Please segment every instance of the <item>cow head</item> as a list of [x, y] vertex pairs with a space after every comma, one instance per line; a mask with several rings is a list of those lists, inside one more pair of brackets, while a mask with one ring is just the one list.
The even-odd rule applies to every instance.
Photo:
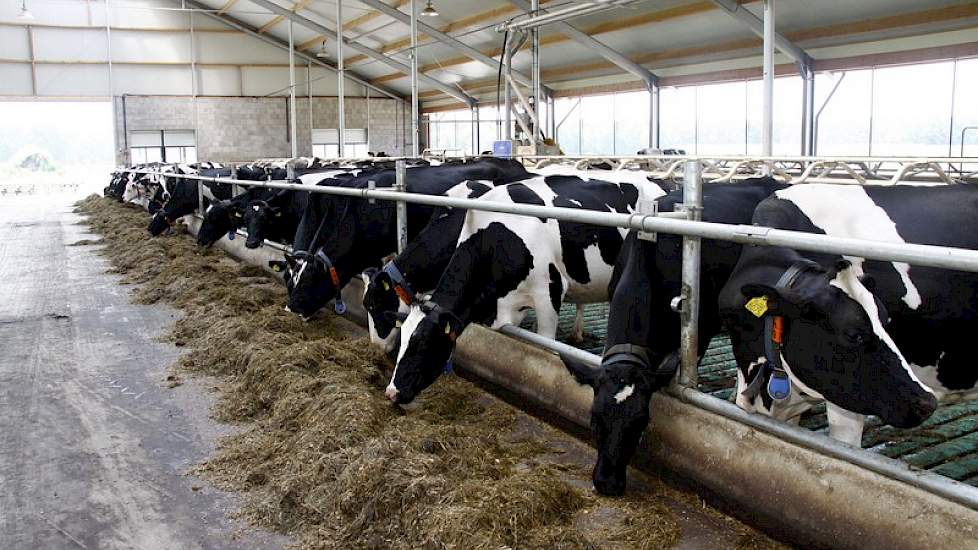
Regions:
[[248, 205], [244, 213], [248, 237], [245, 244], [247, 248], [253, 249], [261, 247], [264, 241], [264, 232], [266, 227], [270, 224], [276, 223], [282, 214], [281, 208], [269, 205], [266, 201], [260, 200], [253, 200]]
[[363, 298], [363, 305], [367, 312], [377, 337], [385, 340], [395, 327], [395, 323], [386, 312], [394, 312], [399, 310], [401, 302], [396, 292], [393, 281], [388, 273], [372, 267], [364, 272], [366, 286]]
[[[388, 298], [394, 292], [385, 290], [382, 284], [374, 284], [375, 279], [381, 271], [375, 268], [370, 268], [361, 274], [364, 285], [363, 305], [367, 312], [368, 330], [371, 342], [388, 353], [396, 349], [398, 332], [394, 328], [406, 317], [409, 307], [399, 300], [395, 293], [393, 302]], [[398, 319], [399, 314], [402, 318]]]
[[239, 207], [229, 200], [212, 202], [205, 212], [202, 223], [198, 231], [197, 238], [198, 245], [209, 247], [226, 235], [240, 226], [243, 215]]
[[307, 320], [330, 301], [337, 296], [340, 285], [340, 276], [324, 251], [321, 249], [314, 254], [306, 252], [296, 252], [293, 256], [289, 270], [289, 276], [291, 280], [287, 282], [289, 300], [288, 309]]
[[623, 495], [626, 486], [627, 468], [636, 451], [650, 420], [649, 405], [653, 393], [668, 384], [678, 366], [678, 355], [674, 353], [666, 358], [656, 371], [651, 369], [644, 353], [623, 352], [617, 354], [613, 349], [606, 352], [602, 366], [595, 368], [569, 356], [561, 355], [563, 362], [577, 381], [592, 388], [594, 392], [591, 414], [591, 427], [597, 451], [597, 460], [592, 473], [593, 484], [598, 493], [609, 496]]
[[159, 210], [152, 216], [147, 229], [152, 236], [158, 236], [170, 228], [172, 224], [175, 220], [170, 219], [168, 216], [165, 208]]
[[463, 328], [462, 321], [450, 311], [431, 302], [412, 306], [401, 327], [399, 352], [394, 371], [386, 391], [387, 397], [393, 402], [399, 404], [410, 404], [420, 393], [429, 386], [444, 372], [454, 350], [456, 338]]
[[[875, 414], [887, 423], [900, 428], [917, 426], [934, 412], [938, 404], [934, 392], [917, 378], [885, 328], [888, 316], [884, 306], [872, 292], [873, 284], [845, 259], [829, 270], [810, 262], [785, 282], [784, 274], [776, 285], [770, 279], [745, 277], [743, 273], [735, 273], [720, 295], [721, 313], [732, 335], [744, 383], [764, 374], [757, 369], [766, 369], [765, 342], [773, 338], [764, 323], [767, 316], [781, 317], [782, 363], [791, 383], [791, 391], [816, 399], [822, 398], [844, 409], [862, 414]], [[779, 403], [772, 400], [766, 391], [754, 396], [744, 392], [746, 386], [738, 389], [738, 406], [778, 416]], [[783, 273], [790, 273], [801, 262], [796, 262]]]

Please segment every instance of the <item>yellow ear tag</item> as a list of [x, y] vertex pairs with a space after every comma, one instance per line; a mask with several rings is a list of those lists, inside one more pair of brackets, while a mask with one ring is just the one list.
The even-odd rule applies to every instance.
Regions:
[[756, 317], [761, 318], [768, 310], [768, 300], [767, 296], [759, 296], [753, 298], [746, 303], [745, 308]]
[[383, 282], [383, 287], [385, 291], [389, 291], [390, 289], [390, 287], [388, 283], [387, 282]]
[[274, 264], [271, 269], [275, 272], [281, 272], [282, 268], [278, 264]]
[[446, 335], [450, 335], [451, 333], [451, 328], [450, 324], [446, 323], [445, 329], [445, 333]]

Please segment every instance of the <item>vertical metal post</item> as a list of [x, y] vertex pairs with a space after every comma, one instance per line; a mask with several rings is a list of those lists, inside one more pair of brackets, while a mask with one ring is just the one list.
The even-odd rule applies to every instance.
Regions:
[[814, 156], [815, 152], [814, 138], [815, 132], [815, 119], [814, 96], [815, 74], [810, 65], [798, 63], [803, 81], [803, 95], [801, 153], [804, 156]]
[[554, 143], [557, 143], [557, 118], [554, 107], [554, 97], [552, 94], [547, 99], [547, 121], [550, 126], [550, 138], [554, 140]]
[[337, 48], [337, 87], [338, 109], [338, 156], [345, 159], [345, 91], [344, 86], [345, 82], [344, 71], [344, 56], [342, 0], [336, 0], [336, 14], [337, 28], [336, 32]]
[[[114, 127], [118, 118], [118, 110], [116, 104], [114, 90], [112, 45], [111, 24], [110, 0], [105, 0], [105, 25], [107, 41], [107, 66], [109, 90], [109, 96], [112, 102], [113, 121]], [[113, 131], [113, 138], [114, 156], [118, 157], [120, 152], [119, 148], [118, 131]], [[128, 161], [127, 156], [127, 152], [122, 152], [123, 161]], [[128, 136], [124, 136], [124, 140], [128, 140]], [[123, 119], [126, 113], [123, 110]]]
[[[508, 140], [513, 140], [512, 123], [512, 93], [508, 82], [504, 79], [503, 83], [504, 91], [504, 103], [503, 108], [505, 113], [503, 118], [505, 127], [504, 126], [503, 139]], [[507, 43], [505, 52], [503, 52], [502, 57], [505, 72], [511, 61]]]
[[479, 108], [478, 104], [475, 104], [470, 107], [472, 130], [472, 152], [474, 156], [479, 156], [481, 152], [480, 149], [480, 131]]
[[290, 18], [288, 26], [289, 56], [290, 99], [289, 108], [290, 130], [291, 152], [292, 159], [298, 157], [298, 152], [296, 138], [297, 134], [296, 129], [296, 90], [295, 75], [294, 52], [293, 22]]
[[763, 5], [763, 91], [762, 156], [768, 157], [772, 156], [773, 146], [773, 110], [774, 68], [774, 54], [775, 0], [764, 0]]
[[309, 131], [310, 147], [309, 153], [311, 157], [315, 156], [313, 150], [312, 136], [313, 124], [313, 95], [312, 88], [311, 61], [307, 61], [307, 84], [308, 106]]
[[[685, 387], [695, 387], [698, 382], [698, 335], [700, 291], [701, 241], [699, 237], [684, 236], [682, 256], [682, 301], [681, 316], [682, 320], [681, 335], [681, 364], [679, 384]], [[698, 221], [702, 219], [703, 194], [702, 181], [702, 168], [700, 160], [686, 160], [683, 185], [683, 207], [689, 220]]]
[[410, 0], [411, 18], [411, 85], [412, 107], [411, 123], [412, 133], [412, 156], [416, 158], [420, 153], [419, 103], [418, 86], [418, 52], [417, 11], [416, 0]]
[[660, 87], [656, 84], [650, 84], [648, 88], [650, 96], [649, 136], [649, 147], [655, 149], [659, 149], [660, 141]]
[[[539, 27], [534, 27], [531, 31], [532, 44], [531, 42], [532, 64], [533, 106], [537, 123], [534, 129], [534, 136], [543, 136], [541, 100], [542, 98], [541, 89], [542, 85], [541, 78], [540, 53], [540, 32]], [[531, 8], [533, 16], [538, 15], [539, 9], [539, 0], [531, 0]]]
[[[199, 144], [199, 115], [197, 98], [198, 92], [197, 87], [196, 58], [194, 24], [194, 12], [190, 9], [189, 14], [190, 61], [191, 81], [191, 94], [194, 124], [195, 149], [199, 160], [200, 152], [199, 147], [195, 147]], [[182, 4], [186, 9], [186, 2], [184, 0]]]
[[367, 148], [369, 152], [372, 148], [371, 145], [372, 137], [371, 128], [370, 87], [364, 87], [365, 92], [366, 114], [366, 126]]
[[[403, 252], [407, 245], [407, 203], [403, 201], [396, 201], [396, 208], [397, 238], [397, 247], [398, 253]], [[402, 159], [396, 161], [395, 168], [395, 183], [394, 190], [400, 192], [407, 192], [406, 177], [406, 161]]]

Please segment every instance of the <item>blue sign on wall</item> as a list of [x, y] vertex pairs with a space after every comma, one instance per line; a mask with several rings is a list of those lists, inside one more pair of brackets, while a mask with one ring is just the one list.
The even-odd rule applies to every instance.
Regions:
[[507, 158], [512, 157], [513, 153], [513, 141], [509, 140], [501, 140], [499, 141], [495, 141], [493, 145], [493, 155], [497, 157], [503, 157]]

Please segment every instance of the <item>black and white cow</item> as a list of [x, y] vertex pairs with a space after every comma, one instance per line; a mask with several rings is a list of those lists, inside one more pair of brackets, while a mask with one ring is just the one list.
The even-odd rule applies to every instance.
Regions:
[[[721, 296], [720, 305], [733, 342], [739, 370], [737, 402], [742, 408], [793, 421], [814, 402], [825, 399], [832, 438], [860, 446], [864, 414], [877, 415], [886, 423], [902, 428], [915, 427], [932, 414], [941, 398], [973, 397], [978, 371], [973, 365], [970, 339], [978, 325], [978, 274], [828, 254], [800, 253], [792, 249], [747, 247]], [[896, 243], [913, 243], [978, 249], [978, 234], [973, 229], [978, 188], [968, 185], [934, 186], [859, 186], [810, 184], [782, 190], [760, 205], [753, 219], [755, 225]], [[769, 384], [788, 396], [774, 401]], [[773, 327], [781, 324], [778, 339]]]
[[[437, 217], [413, 240], [403, 252], [389, 262], [381, 269], [371, 269], [364, 273], [365, 290], [363, 303], [368, 315], [368, 326], [372, 342], [389, 352], [396, 346], [395, 319], [392, 315], [397, 312], [406, 312], [406, 307], [413, 302], [415, 293], [433, 290], [455, 250], [465, 217], [465, 209], [452, 209]], [[534, 175], [553, 175], [576, 176], [585, 181], [593, 179], [618, 183], [632, 183], [636, 185], [649, 185], [649, 179], [645, 174], [637, 171], [575, 170], [565, 166], [554, 165], [534, 170]], [[458, 185], [445, 194], [462, 198], [478, 198], [493, 188], [488, 182], [469, 181]], [[583, 305], [579, 305], [572, 336], [573, 341], [583, 341]]]
[[[291, 245], [299, 225], [308, 205], [309, 193], [295, 190], [273, 190], [273, 192], [251, 199], [244, 211], [244, 225], [247, 229], [246, 248], [260, 248], [265, 240]], [[304, 185], [328, 184], [332, 180], [346, 180], [354, 178], [357, 174], [364, 171], [348, 167], [328, 167], [319, 166], [315, 168], [297, 171], [297, 180]]]
[[[654, 392], [669, 382], [677, 367], [681, 322], [679, 314], [673, 311], [671, 301], [681, 294], [682, 237], [675, 235], [659, 233], [655, 241], [639, 239], [637, 233], [629, 232], [618, 258], [610, 284], [611, 305], [607, 322], [607, 338], [600, 368], [596, 369], [564, 355], [564, 363], [579, 382], [590, 386], [595, 390], [590, 422], [599, 455], [592, 475], [597, 492], [608, 495], [620, 495], [625, 491], [627, 467], [649, 422], [649, 402]], [[716, 299], [740, 255], [740, 244], [704, 239], [701, 254], [701, 291], [699, 318], [700, 354], [704, 352], [710, 339], [722, 329]], [[773, 192], [786, 186], [770, 178], [758, 178], [735, 184], [705, 184], [703, 219], [711, 223], [748, 224], [756, 206]], [[679, 189], [657, 200], [660, 212], [672, 211], [684, 199]]]
[[[395, 318], [393, 314], [400, 311], [406, 313], [406, 309], [416, 298], [417, 293], [432, 290], [437, 283], [455, 250], [466, 212], [462, 209], [454, 208], [437, 214], [417, 236], [409, 242], [405, 250], [387, 263], [382, 269], [370, 268], [363, 273], [365, 286], [363, 303], [368, 315], [368, 327], [371, 341], [388, 352], [396, 346]], [[467, 180], [458, 184], [446, 192], [445, 196], [471, 199], [478, 198], [493, 188], [492, 181]]]
[[[456, 338], [470, 322], [479, 322], [498, 328], [506, 324], [518, 325], [531, 307], [536, 313], [538, 334], [551, 338], [555, 337], [559, 309], [564, 300], [574, 303], [606, 302], [613, 267], [623, 243], [624, 230], [556, 220], [471, 210], [466, 215], [456, 249], [428, 302], [413, 304], [401, 328], [400, 347], [394, 372], [386, 391], [388, 398], [399, 404], [410, 403], [441, 374], [454, 349]], [[640, 184], [587, 181], [571, 176], [546, 176], [498, 187], [483, 195], [481, 200], [625, 213], [634, 213], [638, 200], [652, 200], [664, 194], [660, 186], [650, 182]]]
[[[289, 295], [288, 309], [307, 319], [332, 300], [349, 281], [368, 267], [379, 265], [382, 258], [396, 251], [396, 223], [395, 204], [389, 201], [378, 201], [374, 204], [359, 199], [319, 194], [309, 204], [297, 231], [294, 247], [298, 252], [286, 258], [286, 278]], [[503, 183], [525, 179], [528, 175], [520, 162], [496, 158], [483, 158], [461, 163], [448, 163], [438, 166], [411, 168], [407, 170], [407, 188], [409, 192], [430, 195], [441, 195], [465, 180], [481, 180]], [[408, 236], [410, 240], [423, 229], [439, 209], [419, 204], [408, 204]], [[395, 181], [394, 170], [383, 170], [361, 175], [350, 180], [336, 180], [340, 185], [363, 188], [372, 180], [378, 188], [391, 187]]]
[[[152, 236], [158, 236], [168, 229], [175, 221], [181, 217], [195, 212], [198, 207], [198, 180], [194, 180], [170, 176], [164, 176], [163, 183], [168, 198], [162, 208], [153, 215], [147, 228]], [[198, 174], [210, 177], [230, 177], [230, 170], [226, 168], [205, 168], [198, 170], [188, 165], [175, 165], [162, 170], [175, 174]], [[203, 182], [205, 187], [205, 197], [212, 201], [231, 199], [231, 185], [217, 183]]]

